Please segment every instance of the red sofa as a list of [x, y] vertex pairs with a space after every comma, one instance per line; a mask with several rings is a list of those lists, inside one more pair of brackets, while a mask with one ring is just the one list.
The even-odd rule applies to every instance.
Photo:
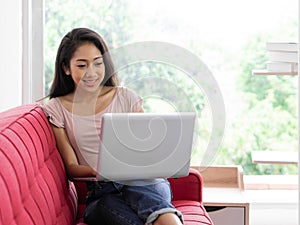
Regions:
[[[79, 182], [75, 184], [67, 179], [64, 167], [58, 151], [57, 151], [54, 137], [46, 117], [39, 105], [31, 104], [17, 107], [0, 113], [0, 225], [11, 225], [16, 224], [37, 225], [52, 224], [63, 225], [84, 224], [82, 218], [86, 191], [84, 183]], [[213, 224], [202, 204], [202, 179], [199, 173], [195, 170], [191, 170], [190, 175], [186, 177], [170, 180], [174, 196], [173, 202], [176, 207], [183, 212], [186, 225], [194, 225]]]

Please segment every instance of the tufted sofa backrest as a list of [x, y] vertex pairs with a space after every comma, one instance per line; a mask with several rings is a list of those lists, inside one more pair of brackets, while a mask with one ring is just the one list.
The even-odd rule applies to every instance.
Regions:
[[73, 183], [69, 182], [66, 177], [65, 170], [60, 155], [56, 148], [54, 137], [46, 117], [41, 108], [37, 105], [32, 104], [20, 106], [4, 112], [0, 113], [0, 225], [5, 225], [22, 224], [31, 225], [58, 224], [56, 225], [74, 224], [75, 220], [77, 204], [76, 193]]

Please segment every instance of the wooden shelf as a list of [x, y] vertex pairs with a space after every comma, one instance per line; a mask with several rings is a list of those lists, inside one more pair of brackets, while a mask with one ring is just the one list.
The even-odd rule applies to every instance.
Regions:
[[217, 166], [211, 166], [205, 167], [193, 166], [191, 167], [197, 170], [201, 173], [205, 187], [222, 188], [236, 188], [242, 190], [244, 190], [243, 174], [243, 170], [241, 166], [235, 165], [226, 165], [228, 166], [222, 165]]
[[252, 73], [254, 75], [291, 75], [293, 76], [298, 75], [298, 72], [276, 72], [264, 70], [253, 70]]
[[251, 153], [252, 159], [252, 163], [257, 164], [298, 164], [298, 152], [294, 151], [252, 151]]
[[248, 190], [298, 190], [298, 175], [244, 175], [244, 181], [245, 189]]

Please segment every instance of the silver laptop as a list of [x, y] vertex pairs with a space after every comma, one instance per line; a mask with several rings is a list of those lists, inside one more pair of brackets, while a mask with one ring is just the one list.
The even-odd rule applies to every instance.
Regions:
[[193, 142], [193, 136], [195, 123], [196, 113], [189, 112], [183, 113], [107, 113], [103, 115], [101, 143], [98, 158], [97, 172], [98, 172], [97, 180], [108, 180], [115, 181], [160, 178], [179, 177], [188, 175]]

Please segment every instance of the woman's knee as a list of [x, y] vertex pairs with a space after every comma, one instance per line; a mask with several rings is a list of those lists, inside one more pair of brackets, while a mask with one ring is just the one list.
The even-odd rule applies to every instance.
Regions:
[[149, 225], [153, 224], [156, 225], [166, 224], [171, 225], [183, 224], [183, 217], [181, 212], [174, 208], [162, 208], [162, 209], [155, 211], [149, 215], [146, 221], [146, 224]]
[[151, 224], [155, 225], [182, 225], [183, 223], [183, 222], [178, 216], [176, 213], [166, 213], [159, 215], [157, 219]]

